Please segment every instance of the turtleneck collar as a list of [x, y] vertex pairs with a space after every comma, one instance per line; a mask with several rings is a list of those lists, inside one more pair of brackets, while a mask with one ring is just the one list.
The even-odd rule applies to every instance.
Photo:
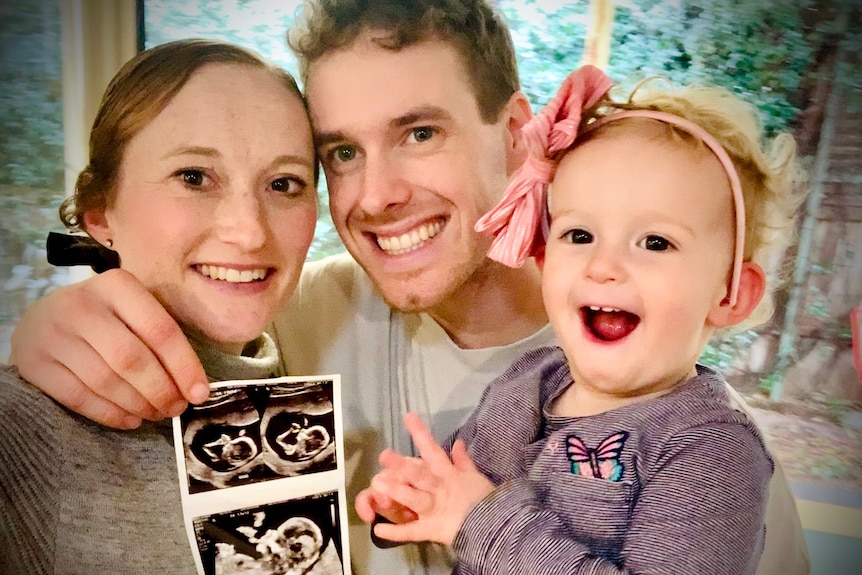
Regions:
[[245, 379], [263, 379], [283, 375], [276, 345], [271, 337], [266, 332], [245, 346], [241, 355], [237, 355], [226, 352], [215, 347], [210, 342], [206, 342], [185, 331], [187, 337], [192, 347], [198, 356], [210, 381], [215, 381]]
[[[232, 380], [263, 379], [285, 375], [278, 351], [272, 338], [266, 332], [246, 345], [240, 356], [223, 351], [193, 335], [189, 331], [184, 329], [184, 333], [203, 366], [210, 382]], [[141, 429], [146, 429], [152, 425], [171, 445], [173, 441], [171, 418], [154, 422], [145, 422]]]

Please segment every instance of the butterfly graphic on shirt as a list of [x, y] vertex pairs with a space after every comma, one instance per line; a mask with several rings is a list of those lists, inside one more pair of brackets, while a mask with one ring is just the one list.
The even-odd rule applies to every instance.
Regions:
[[620, 461], [620, 455], [625, 442], [629, 435], [626, 431], [622, 431], [611, 435], [600, 442], [596, 448], [590, 448], [578, 437], [574, 435], [567, 436], [567, 455], [571, 465], [572, 474], [599, 479], [606, 479], [612, 482], [619, 482], [625, 468]]

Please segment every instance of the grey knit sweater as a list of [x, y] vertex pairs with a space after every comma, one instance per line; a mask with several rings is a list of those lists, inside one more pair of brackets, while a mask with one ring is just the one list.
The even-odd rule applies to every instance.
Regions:
[[[0, 574], [7, 575], [121, 575], [147, 574], [180, 575], [197, 573], [184, 526], [170, 420], [144, 424], [133, 432], [107, 429], [63, 408], [20, 378], [14, 368], [0, 365]], [[224, 354], [190, 339], [211, 380], [263, 378], [281, 374], [277, 351], [270, 337], [264, 335], [246, 349], [247, 357]]]

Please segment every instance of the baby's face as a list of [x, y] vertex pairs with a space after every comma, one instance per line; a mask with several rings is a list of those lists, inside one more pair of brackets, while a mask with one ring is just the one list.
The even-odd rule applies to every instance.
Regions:
[[543, 269], [543, 297], [551, 322], [570, 363], [575, 381], [608, 397], [629, 397], [669, 388], [694, 373], [693, 366], [713, 330], [709, 315], [726, 296], [734, 246], [733, 204], [728, 179], [719, 162], [709, 150], [662, 139], [660, 128], [636, 131], [620, 126], [571, 150], [561, 162], [551, 186], [549, 206], [552, 220]]

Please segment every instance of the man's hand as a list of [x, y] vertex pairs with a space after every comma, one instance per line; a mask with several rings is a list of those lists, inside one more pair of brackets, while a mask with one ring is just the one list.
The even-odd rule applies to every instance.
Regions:
[[178, 325], [155, 298], [128, 272], [116, 269], [75, 284], [58, 289], [33, 304], [25, 313], [12, 334], [10, 364], [16, 365], [22, 377], [68, 408], [99, 423], [121, 429], [130, 429], [139, 426], [142, 419], [154, 420], [181, 414], [188, 402], [199, 403], [208, 397], [209, 388], [203, 367]]
[[[453, 447], [451, 459], [436, 442], [428, 429], [415, 414], [409, 413], [405, 417], [405, 424], [421, 457], [417, 458], [405, 457], [391, 450], [382, 451], [379, 459], [384, 469], [373, 478], [369, 489], [374, 494], [369, 509], [376, 505], [382, 508], [381, 501], [396, 504], [414, 513], [417, 517], [414, 521], [376, 524], [374, 532], [378, 537], [393, 541], [435, 541], [447, 545], [451, 544], [471, 509], [494, 489], [494, 485], [476, 468], [469, 455], [463, 442], [457, 440]], [[368, 514], [368, 509], [363, 509], [362, 513]]]

